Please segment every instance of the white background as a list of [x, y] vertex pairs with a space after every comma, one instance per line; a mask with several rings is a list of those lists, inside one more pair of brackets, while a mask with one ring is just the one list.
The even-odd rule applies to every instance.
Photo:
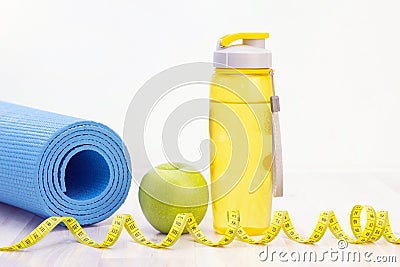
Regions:
[[[218, 38], [228, 33], [247, 31], [269, 31], [271, 38], [266, 42], [273, 54], [277, 91], [281, 98], [281, 119], [285, 170], [289, 172], [336, 171], [397, 171], [400, 166], [400, 128], [398, 123], [400, 88], [398, 71], [400, 59], [399, 17], [400, 3], [394, 0], [376, 1], [357, 0], [323, 1], [311, 0], [247, 1], [101, 1], [12, 1], [0, 0], [0, 99], [42, 109], [103, 122], [122, 134], [125, 113], [132, 98], [143, 83], [162, 70], [180, 64], [197, 61], [210, 61]], [[183, 138], [185, 153], [194, 156], [198, 153], [198, 144], [208, 131], [201, 122], [192, 138]], [[149, 149], [153, 155], [161, 155], [157, 141]], [[207, 87], [197, 93], [190, 90], [194, 98], [207, 95]]]

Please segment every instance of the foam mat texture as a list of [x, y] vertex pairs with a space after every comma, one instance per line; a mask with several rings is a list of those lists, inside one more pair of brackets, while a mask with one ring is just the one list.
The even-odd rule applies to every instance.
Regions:
[[130, 160], [120, 136], [103, 124], [16, 105], [0, 101], [0, 201], [29, 211], [42, 217], [46, 217], [55, 215], [75, 217], [81, 224], [86, 225], [96, 223], [110, 217], [122, 204], [127, 196], [131, 184]]

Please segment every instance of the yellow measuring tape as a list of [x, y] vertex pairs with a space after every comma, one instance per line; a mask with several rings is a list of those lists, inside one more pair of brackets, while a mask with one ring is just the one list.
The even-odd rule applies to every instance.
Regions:
[[[355, 238], [351, 237], [345, 233], [339, 224], [333, 211], [324, 211], [320, 213], [317, 224], [310, 237], [306, 239], [300, 236], [294, 228], [287, 211], [275, 211], [273, 217], [272, 221], [265, 235], [258, 241], [251, 238], [240, 225], [240, 216], [238, 211], [232, 211], [228, 212], [228, 223], [226, 231], [222, 238], [218, 242], [214, 242], [204, 235], [191, 213], [186, 213], [178, 214], [169, 232], [165, 238], [161, 243], [157, 244], [149, 240], [139, 229], [131, 215], [127, 214], [118, 215], [114, 218], [108, 233], [104, 241], [100, 244], [92, 240], [76, 220], [71, 217], [51, 217], [45, 220], [27, 236], [19, 242], [11, 246], [0, 248], [0, 251], [14, 251], [26, 248], [32, 246], [41, 240], [59, 224], [64, 223], [76, 239], [76, 240], [85, 245], [95, 248], [106, 248], [115, 244], [124, 228], [135, 241], [143, 245], [154, 248], [164, 248], [172, 246], [179, 238], [186, 227], [191, 236], [198, 242], [204, 245], [209, 246], [218, 247], [227, 245], [233, 241], [236, 237], [240, 240], [252, 244], [265, 244], [273, 240], [283, 228], [284, 233], [293, 241], [305, 244], [313, 244], [321, 239], [328, 228], [336, 238], [347, 241], [348, 243], [359, 244], [376, 241], [383, 236], [389, 242], [395, 244], [400, 244], [400, 239], [396, 238], [390, 226], [389, 219], [387, 211], [376, 211], [370, 206], [357, 205], [353, 207], [350, 216], [350, 225]], [[366, 210], [366, 220], [365, 229], [362, 228], [360, 217], [362, 210]]]

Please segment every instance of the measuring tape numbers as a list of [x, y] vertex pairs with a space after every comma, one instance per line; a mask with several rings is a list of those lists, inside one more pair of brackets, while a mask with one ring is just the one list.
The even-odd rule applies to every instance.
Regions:
[[[69, 230], [78, 242], [93, 248], [106, 248], [115, 244], [124, 228], [134, 240], [139, 244], [153, 248], [166, 248], [175, 244], [184, 230], [186, 228], [195, 241], [207, 246], [220, 247], [228, 245], [236, 238], [244, 242], [251, 244], [265, 244], [270, 242], [277, 237], [282, 229], [288, 238], [296, 242], [304, 244], [312, 244], [319, 241], [329, 229], [337, 239], [344, 240], [352, 244], [357, 244], [370, 243], [379, 240], [382, 236], [389, 242], [395, 244], [400, 244], [400, 239], [395, 236], [391, 228], [387, 211], [376, 211], [370, 206], [357, 205], [353, 207], [350, 216], [350, 224], [354, 237], [352, 237], [344, 232], [337, 219], [333, 211], [324, 211], [320, 213], [317, 223], [310, 237], [304, 238], [295, 230], [291, 220], [287, 211], [275, 211], [271, 222], [264, 236], [258, 240], [252, 239], [240, 225], [240, 216], [239, 211], [232, 211], [228, 212], [228, 223], [225, 233], [219, 241], [214, 242], [207, 237], [200, 229], [194, 217], [191, 213], [182, 213], [177, 215], [169, 232], [161, 243], [157, 244], [148, 239], [140, 230], [131, 215], [127, 214], [118, 215], [114, 217], [107, 235], [102, 243], [98, 243], [88, 236], [80, 224], [72, 217], [64, 217], [54, 216], [46, 219], [28, 235], [20, 241], [13, 245], [0, 248], [0, 251], [15, 251], [27, 248], [36, 244], [55, 228], [59, 223], [64, 223]], [[361, 225], [361, 213], [364, 209], [366, 213], [366, 222], [364, 230]]]

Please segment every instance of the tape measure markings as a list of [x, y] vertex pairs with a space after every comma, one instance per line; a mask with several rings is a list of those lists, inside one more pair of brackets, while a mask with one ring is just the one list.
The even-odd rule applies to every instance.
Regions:
[[[295, 229], [287, 211], [275, 211], [270, 225], [267, 230], [265, 235], [258, 241], [250, 237], [240, 225], [240, 216], [239, 211], [229, 211], [227, 228], [225, 233], [219, 241], [214, 242], [207, 237], [200, 229], [194, 217], [191, 213], [182, 213], [177, 215], [169, 232], [163, 241], [157, 244], [148, 239], [140, 230], [131, 215], [127, 214], [118, 215], [114, 217], [108, 232], [104, 240], [100, 244], [89, 237], [77, 220], [72, 217], [66, 217], [54, 216], [46, 219], [28, 235], [20, 241], [13, 245], [1, 248], [0, 251], [15, 251], [27, 248], [36, 244], [54, 229], [59, 223], [64, 223], [69, 230], [78, 242], [93, 248], [106, 248], [115, 244], [119, 238], [124, 228], [134, 240], [139, 244], [153, 248], [166, 248], [175, 244], [186, 228], [195, 241], [207, 246], [218, 247], [225, 246], [231, 243], [236, 237], [242, 241], [251, 244], [265, 244], [270, 242], [276, 238], [281, 230], [286, 234], [288, 238], [296, 242], [304, 244], [313, 244], [319, 241], [324, 235], [328, 228], [336, 238], [346, 241], [353, 244], [360, 244], [377, 241], [383, 236], [388, 242], [395, 244], [400, 244], [400, 240], [394, 234], [391, 228], [387, 211], [376, 211], [370, 206], [357, 205], [353, 207], [350, 216], [350, 225], [355, 239], [346, 234], [340, 225], [333, 211], [322, 211], [319, 215], [317, 223], [311, 235], [307, 238], [303, 238]], [[361, 225], [361, 211], [366, 210], [366, 222], [364, 230]]]

